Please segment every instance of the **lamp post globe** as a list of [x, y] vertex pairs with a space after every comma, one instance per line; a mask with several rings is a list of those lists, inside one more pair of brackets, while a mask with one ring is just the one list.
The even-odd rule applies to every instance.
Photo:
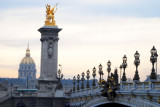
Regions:
[[111, 70], [111, 66], [110, 68], [111, 64], [110, 59], [107, 63], [108, 69], [107, 67], [108, 75], [108, 79], [110, 76], [109, 75]]
[[56, 73], [56, 77], [58, 80], [59, 81], [63, 78], [63, 74], [61, 74], [61, 70], [59, 68], [58, 72], [58, 76]]
[[124, 62], [128, 61], [127, 60], [126, 54], [125, 56], [124, 54], [123, 61]]
[[99, 68], [100, 72], [102, 69], [102, 65], [100, 63]]
[[154, 45], [153, 47], [150, 52], [151, 52], [151, 54], [155, 55], [153, 54], [157, 53], [157, 51]]

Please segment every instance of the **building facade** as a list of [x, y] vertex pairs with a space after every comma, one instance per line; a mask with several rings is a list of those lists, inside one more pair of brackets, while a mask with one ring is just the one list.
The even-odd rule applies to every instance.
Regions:
[[21, 60], [19, 67], [18, 74], [18, 78], [26, 79], [27, 78], [32, 79], [36, 79], [36, 66], [33, 59], [30, 57], [30, 55], [29, 44], [26, 51], [26, 53], [25, 57]]

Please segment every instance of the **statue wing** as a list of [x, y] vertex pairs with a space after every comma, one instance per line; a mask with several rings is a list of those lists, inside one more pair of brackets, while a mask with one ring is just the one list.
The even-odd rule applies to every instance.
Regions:
[[[51, 13], [55, 13], [57, 11], [57, 7], [58, 3], [55, 5], [54, 6], [50, 11]], [[55, 9], [56, 7], [56, 11]], [[54, 10], [55, 10], [55, 11], [54, 12]]]

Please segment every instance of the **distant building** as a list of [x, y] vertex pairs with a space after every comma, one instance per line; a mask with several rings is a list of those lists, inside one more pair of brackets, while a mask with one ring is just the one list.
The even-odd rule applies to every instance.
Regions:
[[32, 79], [36, 79], [36, 66], [33, 59], [30, 57], [30, 55], [29, 44], [26, 51], [26, 55], [21, 61], [19, 67], [18, 74], [18, 78], [22, 78], [23, 79], [27, 78]]
[[18, 74], [18, 78], [0, 78], [0, 90], [7, 90], [7, 87], [11, 87], [11, 84], [15, 90], [18, 89], [35, 89], [38, 83], [37, 84], [36, 75], [36, 66], [33, 59], [30, 56], [29, 44], [26, 51], [26, 53], [25, 57], [21, 60], [19, 67]]

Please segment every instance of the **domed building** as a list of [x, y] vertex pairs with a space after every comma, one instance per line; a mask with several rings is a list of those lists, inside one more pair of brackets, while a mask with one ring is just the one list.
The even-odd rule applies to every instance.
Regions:
[[11, 87], [9, 86], [13, 85], [13, 89], [15, 90], [22, 89], [36, 89], [37, 85], [38, 85], [38, 83], [36, 79], [36, 66], [33, 59], [30, 56], [29, 44], [26, 51], [26, 53], [25, 57], [21, 60], [19, 67], [18, 74], [18, 78], [0, 78], [0, 90], [6, 90], [2, 87], [4, 86], [5, 87]]
[[26, 54], [24, 58], [22, 59], [20, 63], [18, 73], [19, 71], [18, 76], [18, 78], [22, 78], [23, 79], [27, 78], [32, 79], [36, 79], [36, 66], [33, 59], [30, 57], [30, 55], [29, 44], [26, 51]]

